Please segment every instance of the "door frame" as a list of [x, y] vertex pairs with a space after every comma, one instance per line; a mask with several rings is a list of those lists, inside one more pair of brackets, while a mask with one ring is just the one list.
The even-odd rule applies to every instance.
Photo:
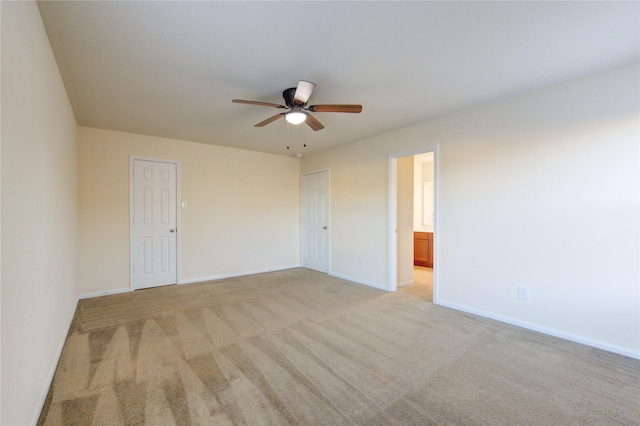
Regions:
[[300, 212], [300, 263], [301, 267], [304, 267], [304, 253], [305, 255], [304, 239], [304, 177], [310, 175], [325, 172], [327, 172], [328, 180], [328, 203], [329, 207], [327, 220], [328, 224], [327, 241], [327, 261], [328, 269], [327, 274], [331, 276], [331, 256], [332, 252], [331, 248], [332, 238], [331, 239], [332, 231], [331, 214], [332, 210], [331, 195], [331, 172], [330, 168], [325, 168], [301, 173], [300, 178], [300, 207], [301, 205]]
[[134, 168], [134, 162], [137, 160], [174, 164], [176, 168], [176, 231], [176, 285], [181, 284], [180, 278], [181, 242], [181, 233], [180, 210], [179, 206], [180, 202], [180, 164], [179, 160], [171, 160], [165, 159], [130, 155], [129, 177], [130, 187], [130, 195], [129, 199], [130, 215], [129, 220], [130, 234], [129, 238], [130, 248], [129, 283], [129, 287], [130, 291], [134, 291], [134, 266], [135, 262], [134, 243], [134, 229], [133, 222], [135, 215], [135, 184], [133, 176]]
[[397, 224], [398, 192], [397, 194], [398, 170], [397, 163], [399, 158], [421, 154], [433, 151], [434, 157], [434, 249], [433, 282], [433, 303], [438, 304], [438, 279], [439, 275], [438, 260], [438, 244], [439, 238], [438, 227], [439, 183], [438, 146], [434, 145], [409, 151], [405, 151], [391, 154], [389, 156], [389, 224], [388, 232], [389, 238], [389, 245], [388, 249], [389, 257], [388, 261], [389, 267], [388, 286], [388, 290], [392, 292], [397, 291], [398, 277], [397, 279], [398, 269], [397, 255], [398, 250], [397, 243]]

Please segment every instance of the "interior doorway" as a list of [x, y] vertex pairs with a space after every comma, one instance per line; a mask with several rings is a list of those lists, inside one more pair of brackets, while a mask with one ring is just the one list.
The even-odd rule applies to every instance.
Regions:
[[431, 147], [409, 152], [398, 153], [390, 156], [389, 179], [390, 183], [389, 264], [389, 291], [395, 291], [400, 287], [406, 292], [413, 293], [437, 303], [437, 258], [436, 254], [437, 202], [437, 147]]

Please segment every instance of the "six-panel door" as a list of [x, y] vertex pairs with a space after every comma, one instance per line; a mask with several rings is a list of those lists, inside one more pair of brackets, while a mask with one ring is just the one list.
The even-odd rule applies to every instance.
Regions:
[[312, 269], [324, 272], [329, 272], [329, 233], [328, 229], [329, 223], [329, 172], [325, 171], [303, 176], [303, 189], [302, 193], [303, 201], [303, 266]]
[[134, 160], [134, 214], [133, 220], [134, 234], [133, 248], [134, 254], [133, 277], [133, 287], [137, 289], [177, 283], [177, 224], [176, 219], [177, 209], [176, 164], [142, 160]]

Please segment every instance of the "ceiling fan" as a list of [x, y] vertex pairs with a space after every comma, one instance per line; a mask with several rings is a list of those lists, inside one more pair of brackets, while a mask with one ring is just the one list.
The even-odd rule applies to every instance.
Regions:
[[306, 105], [317, 84], [308, 81], [300, 80], [296, 88], [290, 88], [283, 91], [283, 97], [286, 105], [256, 101], [235, 99], [231, 102], [263, 106], [267, 106], [282, 109], [289, 109], [289, 111], [277, 114], [255, 125], [255, 127], [262, 127], [273, 122], [282, 117], [292, 124], [300, 124], [304, 122], [315, 131], [321, 130], [325, 127], [312, 115], [308, 112], [327, 112], [360, 113], [362, 110], [362, 105], [337, 104], [317, 105], [306, 106]]

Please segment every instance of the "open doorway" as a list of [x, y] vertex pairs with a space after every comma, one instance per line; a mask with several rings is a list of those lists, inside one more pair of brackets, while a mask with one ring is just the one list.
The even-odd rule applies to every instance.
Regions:
[[436, 234], [436, 190], [437, 186], [436, 159], [436, 147], [410, 152], [400, 153], [390, 156], [390, 208], [389, 247], [390, 259], [389, 290], [394, 291], [399, 289], [437, 303], [437, 281], [435, 248]]

